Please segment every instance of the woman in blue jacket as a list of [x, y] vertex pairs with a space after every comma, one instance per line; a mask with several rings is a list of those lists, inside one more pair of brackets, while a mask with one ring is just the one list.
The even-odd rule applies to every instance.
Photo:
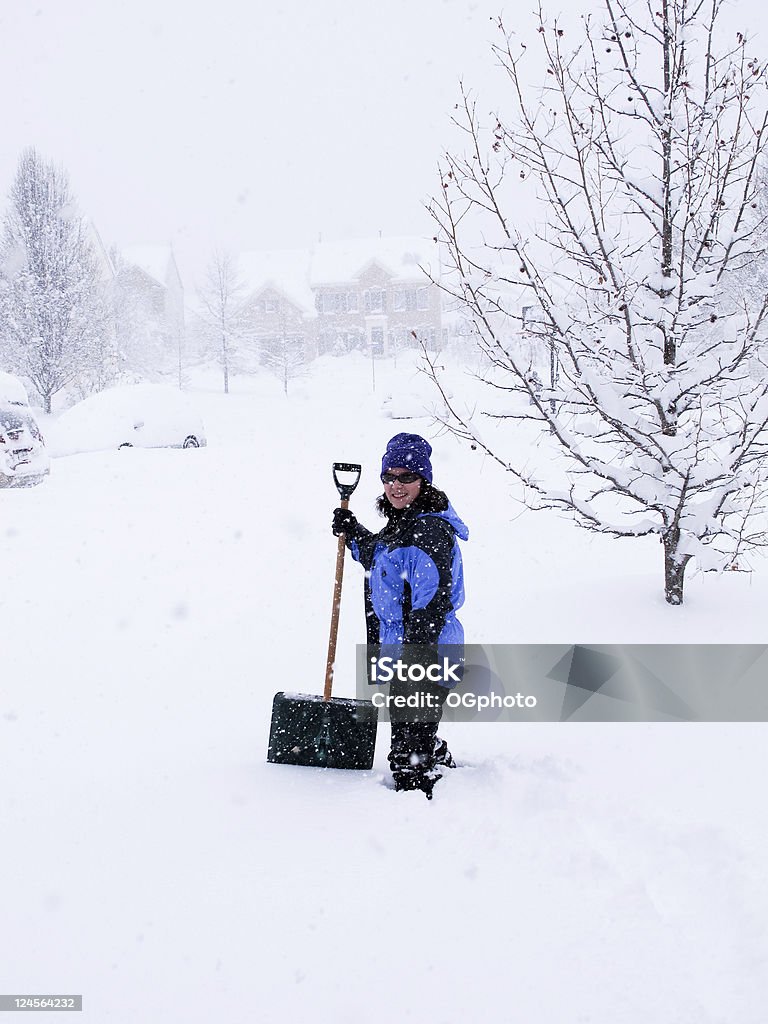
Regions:
[[[377, 501], [378, 511], [388, 520], [382, 530], [375, 534], [363, 527], [349, 510], [335, 509], [332, 530], [337, 535], [343, 533], [354, 558], [366, 568], [365, 593], [368, 646], [398, 650], [404, 645], [419, 645], [419, 656], [427, 661], [436, 661], [437, 644], [463, 645], [463, 628], [455, 614], [464, 602], [463, 568], [458, 539], [468, 540], [468, 531], [443, 492], [433, 486], [430, 443], [418, 435], [402, 433], [390, 439], [380, 467], [384, 493]], [[437, 728], [448, 689], [441, 685], [420, 684], [417, 690], [431, 694], [432, 721], [414, 720], [413, 712], [398, 712], [391, 706], [392, 745], [389, 757], [396, 789], [422, 789], [430, 799], [434, 785], [441, 777], [440, 767], [454, 766], [445, 742], [437, 738]], [[390, 697], [399, 693], [394, 682], [390, 688]]]

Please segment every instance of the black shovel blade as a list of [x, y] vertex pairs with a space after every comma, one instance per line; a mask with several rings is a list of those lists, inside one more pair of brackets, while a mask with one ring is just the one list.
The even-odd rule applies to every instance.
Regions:
[[320, 696], [279, 692], [274, 696], [267, 761], [275, 763], [343, 769], [369, 770], [372, 766], [375, 746], [378, 712], [372, 702], [345, 698], [332, 698], [327, 701]]

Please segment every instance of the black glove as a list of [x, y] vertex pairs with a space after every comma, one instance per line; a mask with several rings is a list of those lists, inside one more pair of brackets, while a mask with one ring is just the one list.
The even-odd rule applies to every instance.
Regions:
[[332, 532], [336, 537], [343, 533], [349, 538], [353, 538], [358, 530], [359, 526], [357, 519], [349, 509], [336, 508], [333, 513]]

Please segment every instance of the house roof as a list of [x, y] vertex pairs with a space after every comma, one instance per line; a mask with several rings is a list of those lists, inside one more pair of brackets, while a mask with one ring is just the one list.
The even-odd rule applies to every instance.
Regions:
[[323, 285], [354, 285], [361, 274], [373, 264], [379, 265], [396, 282], [426, 282], [422, 266], [438, 276], [439, 258], [437, 247], [431, 240], [409, 236], [318, 243], [311, 249], [257, 250], [242, 252], [237, 259], [238, 276], [251, 296], [271, 286], [310, 316], [316, 315], [314, 289]]
[[437, 277], [439, 269], [439, 256], [437, 247], [432, 240], [413, 236], [395, 236], [319, 243], [313, 248], [310, 283], [316, 287], [324, 284], [353, 283], [373, 262], [379, 265], [396, 281], [416, 281], [424, 278], [423, 267]]
[[287, 250], [251, 251], [240, 254], [237, 260], [238, 274], [248, 292], [252, 294], [267, 287], [271, 287], [280, 292], [305, 312], [314, 315], [315, 309], [314, 297], [309, 283], [311, 250], [303, 249]]
[[84, 217], [83, 220], [86, 232], [90, 241], [100, 269], [103, 278], [107, 280], [112, 280], [115, 276], [116, 271], [114, 263], [103, 242], [99, 232], [94, 223], [90, 217]]
[[167, 282], [169, 265], [173, 257], [172, 247], [168, 245], [153, 245], [147, 244], [130, 246], [120, 250], [120, 254], [128, 263], [138, 267], [159, 283], [165, 286]]

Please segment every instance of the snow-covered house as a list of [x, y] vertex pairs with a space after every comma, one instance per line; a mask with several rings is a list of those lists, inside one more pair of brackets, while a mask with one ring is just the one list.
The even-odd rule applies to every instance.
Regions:
[[429, 279], [439, 280], [439, 264], [437, 248], [433, 243], [414, 237], [381, 238], [318, 243], [312, 251], [310, 285], [314, 294], [317, 313], [318, 351], [348, 350], [355, 347], [384, 354], [414, 345], [417, 337], [433, 344], [441, 338], [441, 289]]
[[123, 319], [124, 347], [146, 351], [147, 359], [151, 361], [153, 355], [165, 356], [165, 361], [180, 361], [185, 341], [184, 287], [171, 245], [138, 245], [125, 248], [115, 254], [118, 287], [121, 297], [121, 308]]
[[163, 322], [171, 335], [183, 334], [184, 324], [184, 288], [171, 246], [151, 245], [130, 246], [121, 250], [118, 273], [123, 287], [131, 289], [135, 294], [142, 297], [146, 307], [154, 317]]
[[342, 352], [358, 349], [384, 354], [415, 345], [417, 337], [433, 344], [442, 337], [441, 291], [429, 278], [439, 279], [438, 255], [435, 245], [420, 238], [397, 237], [317, 243], [312, 249], [246, 252], [238, 258], [238, 274], [249, 295], [245, 305], [250, 331], [263, 352], [285, 344], [286, 338], [303, 347], [306, 358], [327, 352]]
[[246, 297], [243, 303], [243, 317], [247, 324], [247, 333], [259, 351], [265, 355], [285, 349], [286, 345], [297, 351], [304, 361], [316, 355], [314, 298], [309, 285], [310, 250], [245, 251], [237, 259], [238, 282], [245, 288]]

